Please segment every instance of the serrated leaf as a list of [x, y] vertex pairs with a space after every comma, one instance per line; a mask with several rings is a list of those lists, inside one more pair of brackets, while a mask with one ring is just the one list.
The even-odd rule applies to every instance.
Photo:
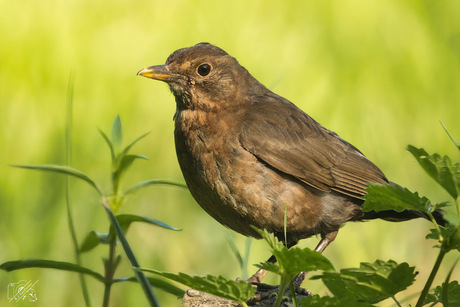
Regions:
[[307, 248], [293, 247], [289, 249], [285, 248], [280, 251], [275, 251], [274, 253], [279, 263], [283, 265], [283, 269], [289, 273], [295, 275], [301, 272], [309, 272], [318, 270], [327, 271], [333, 271], [334, 268], [331, 262], [324, 256], [320, 253]]
[[426, 152], [423, 148], [417, 148], [411, 145], [406, 148], [416, 159], [425, 171], [439, 184], [455, 199], [458, 197], [458, 190], [460, 190], [460, 169], [459, 164], [452, 165], [450, 158], [446, 156], [441, 157], [440, 155], [436, 153], [431, 155]]
[[[434, 290], [432, 294], [427, 295], [426, 300], [425, 298], [424, 304], [435, 303], [441, 303], [445, 306], [460, 306], [460, 286], [457, 281], [452, 281], [447, 284], [445, 283], [441, 286], [437, 286]], [[446, 287], [447, 293], [447, 302], [443, 298], [443, 288]]]
[[94, 231], [90, 231], [85, 238], [80, 248], [80, 252], [86, 252], [91, 250], [101, 243], [104, 244], [108, 244], [109, 242], [108, 237], [109, 239], [109, 234], [107, 233], [102, 233]]
[[[437, 240], [442, 243], [442, 247], [448, 251], [455, 249], [460, 250], [460, 228], [448, 223], [445, 227], [439, 228], [439, 232], [437, 229], [430, 229], [430, 233], [425, 237], [428, 239], [433, 239]], [[443, 240], [439, 237], [442, 236]], [[440, 247], [438, 244], [436, 247]]]
[[391, 260], [386, 262], [378, 260], [373, 263], [361, 263], [360, 268], [342, 269], [340, 273], [334, 272], [325, 272], [319, 276], [315, 276], [314, 279], [320, 278], [328, 288], [336, 297], [341, 298], [353, 297], [353, 299], [364, 301], [371, 303], [376, 303], [385, 299], [393, 296], [397, 293], [405, 289], [414, 282], [416, 273], [414, 271], [415, 267], [411, 267], [406, 263], [398, 264]]
[[410, 209], [425, 212], [430, 212], [434, 209], [429, 200], [425, 197], [420, 197], [417, 192], [414, 193], [405, 188], [400, 187], [387, 184], [383, 185], [377, 184], [370, 184], [370, 186], [366, 189], [367, 193], [364, 197], [365, 201], [363, 205], [363, 211], [367, 212], [370, 211], [380, 211], [393, 210], [401, 213], [403, 210]]
[[253, 226], [252, 227], [253, 229], [258, 232], [261, 237], [267, 242], [272, 251], [282, 250], [280, 249], [286, 248], [284, 244], [277, 239], [273, 234], [268, 232], [266, 229], [262, 230], [259, 229]]
[[370, 307], [375, 306], [367, 302], [362, 302], [355, 300], [352, 298], [342, 298], [340, 299], [336, 297], [331, 297], [327, 296], [321, 297], [318, 295], [313, 295], [301, 300], [299, 305], [302, 307]]
[[153, 185], [169, 185], [187, 189], [187, 187], [185, 184], [172, 182], [170, 181], [159, 179], [150, 179], [141, 182], [133, 186], [126, 190], [124, 194], [131, 194], [142, 188], [147, 187]]
[[[324, 256], [320, 253], [307, 248], [303, 248], [293, 247], [289, 249], [272, 234], [267, 232], [266, 230], [262, 231], [254, 228], [270, 246], [273, 254], [277, 260], [277, 264], [263, 263], [258, 266], [280, 275], [284, 275], [288, 277], [292, 277], [301, 272], [308, 272], [318, 270], [322, 270], [326, 271], [330, 270], [334, 270], [332, 263]], [[277, 270], [276, 267], [280, 267]]]
[[227, 279], [221, 276], [216, 277], [211, 275], [203, 276], [193, 276], [183, 273], [176, 274], [172, 273], [159, 271], [151, 269], [140, 268], [139, 270], [156, 274], [162, 276], [180, 283], [199, 291], [205, 292], [213, 295], [240, 302], [244, 302], [255, 294], [255, 290], [250, 283], [242, 281], [236, 281]]
[[13, 167], [35, 170], [43, 171], [47, 172], [51, 172], [68, 175], [82, 180], [86, 182], [92, 186], [102, 197], [103, 193], [96, 183], [85, 174], [78, 170], [71, 167], [58, 165], [13, 165]]
[[[147, 277], [148, 281], [149, 281], [150, 285], [158, 289], [160, 289], [175, 296], [179, 298], [182, 298], [185, 293], [185, 291], [166, 281], [162, 279], [151, 277]], [[138, 282], [137, 278], [134, 276], [130, 277], [126, 277], [118, 278], [114, 280], [114, 283], [121, 282]]]
[[21, 269], [34, 268], [48, 268], [68, 271], [80, 273], [89, 275], [94, 277], [98, 280], [104, 282], [104, 277], [100, 274], [96, 272], [81, 266], [72, 263], [40, 259], [25, 259], [23, 260], [11, 261], [1, 264], [0, 268], [8, 272]]
[[117, 115], [114, 120], [112, 126], [111, 137], [111, 141], [115, 154], [116, 155], [121, 152], [121, 149], [123, 142], [122, 126], [120, 116]]
[[270, 262], [262, 262], [264, 263], [256, 264], [255, 266], [261, 269], [263, 269], [267, 271], [272, 272], [279, 275], [281, 274], [280, 270], [280, 266], [278, 264]]

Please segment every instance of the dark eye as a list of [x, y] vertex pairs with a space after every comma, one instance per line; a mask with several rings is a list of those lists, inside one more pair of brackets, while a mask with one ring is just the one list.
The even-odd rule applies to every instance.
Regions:
[[201, 64], [197, 69], [198, 74], [202, 75], [200, 76], [205, 76], [209, 74], [211, 70], [211, 66], [208, 64]]

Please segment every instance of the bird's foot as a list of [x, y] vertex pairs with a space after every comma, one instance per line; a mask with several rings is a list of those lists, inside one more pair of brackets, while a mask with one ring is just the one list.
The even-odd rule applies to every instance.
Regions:
[[[264, 300], [271, 298], [271, 297], [275, 298], [278, 294], [280, 289], [280, 285], [272, 285], [256, 282], [252, 282], [252, 285], [257, 288], [256, 293], [253, 297], [249, 298], [247, 302], [248, 305], [254, 305]], [[294, 291], [297, 296], [309, 296], [313, 295], [310, 290], [294, 285]], [[291, 296], [290, 285], [284, 291], [283, 295], [287, 296]]]

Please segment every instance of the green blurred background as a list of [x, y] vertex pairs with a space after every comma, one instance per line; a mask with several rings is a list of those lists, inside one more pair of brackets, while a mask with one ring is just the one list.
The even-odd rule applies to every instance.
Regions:
[[[26, 258], [40, 258], [70, 261], [74, 259], [66, 218], [64, 177], [14, 168], [10, 164], [65, 163], [65, 137], [66, 99], [70, 74], [74, 80], [73, 141], [72, 166], [83, 171], [109, 189], [109, 152], [97, 130], [101, 128], [108, 133], [115, 115], [121, 115], [127, 142], [146, 132], [152, 132], [134, 148], [133, 153], [146, 154], [151, 160], [136, 162], [126, 179], [127, 186], [148, 178], [161, 178], [183, 182], [174, 151], [172, 117], [175, 109], [174, 100], [165, 84], [136, 76], [137, 71], [147, 66], [164, 63], [171, 51], [205, 41], [218, 45], [232, 55], [267, 87], [292, 101], [317, 120], [359, 148], [387, 174], [388, 178], [436, 201], [448, 200], [448, 195], [426, 176], [405, 148], [409, 143], [459, 159], [458, 153], [439, 124], [441, 119], [455, 137], [460, 140], [460, 2], [456, 0], [436, 1], [352, 1], [180, 1], [74, 0], [22, 1], [0, 0], [0, 262]], [[176, 233], [147, 225], [134, 224], [127, 236], [142, 266], [174, 272], [222, 275], [232, 279], [242, 275], [225, 237], [228, 231], [240, 249], [244, 249], [245, 238], [221, 226], [199, 208], [187, 191], [168, 187], [155, 187], [142, 191], [126, 203], [121, 212], [150, 216], [182, 229]], [[409, 293], [420, 291], [438, 252], [431, 248], [434, 242], [423, 239], [430, 226], [426, 221], [418, 220], [397, 224], [377, 221], [347, 224], [325, 253], [338, 269], [377, 259], [407, 261], [420, 272]], [[39, 301], [26, 306], [84, 306], [76, 274], [51, 270], [31, 269], [10, 273], [0, 272], [0, 306], [10, 306], [6, 296], [7, 284], [22, 280], [40, 280], [35, 287]], [[108, 222], [95, 193], [85, 184], [71, 180], [71, 197], [79, 241], [91, 230], [106, 231]], [[112, 306], [144, 306], [146, 301], [138, 284], [130, 283], [113, 286]], [[101, 258], [107, 254], [106, 248], [100, 247], [82, 257], [84, 265], [101, 272]], [[250, 264], [266, 260], [270, 253], [262, 241], [253, 241]], [[93, 305], [100, 307], [103, 289], [100, 284], [87, 277]], [[178, 306], [181, 302], [170, 295], [157, 291], [163, 306]], [[455, 258], [453, 254], [448, 257], [436, 283], [440, 284]], [[303, 285], [323, 295], [327, 291], [318, 280]], [[117, 276], [130, 274], [125, 258]], [[302, 241], [301, 246], [315, 247], [319, 238]], [[273, 276], [266, 281], [277, 282]], [[459, 268], [453, 276], [459, 278]]]

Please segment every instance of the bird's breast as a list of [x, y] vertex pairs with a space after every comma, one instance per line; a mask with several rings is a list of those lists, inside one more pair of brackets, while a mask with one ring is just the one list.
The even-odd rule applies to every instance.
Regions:
[[304, 238], [318, 232], [318, 222], [322, 209], [319, 195], [304, 184], [285, 174], [280, 173], [269, 167], [241, 146], [238, 139], [237, 130], [224, 120], [212, 114], [189, 110], [177, 113], [175, 120], [175, 141], [177, 157], [186, 182], [193, 196], [200, 206], [219, 222], [240, 233], [246, 235], [259, 236], [252, 230], [251, 225], [274, 232], [282, 232], [284, 225], [284, 215], [286, 207], [288, 211], [288, 227]]

